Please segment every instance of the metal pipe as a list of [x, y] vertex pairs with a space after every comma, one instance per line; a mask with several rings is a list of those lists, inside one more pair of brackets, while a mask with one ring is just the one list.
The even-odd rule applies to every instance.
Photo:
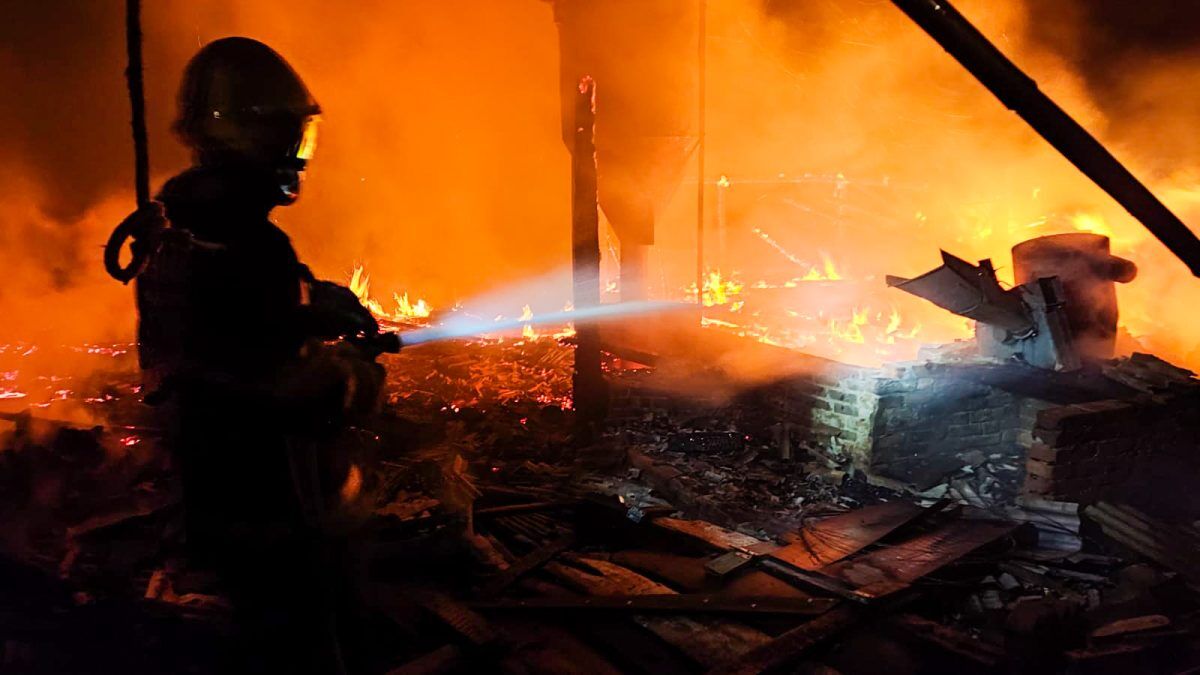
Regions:
[[1200, 239], [1140, 182], [1096, 139], [1039, 89], [1035, 81], [1023, 72], [965, 18], [945, 0], [891, 0], [894, 4], [928, 34], [986, 87], [1007, 107], [1018, 115], [1065, 157], [1138, 220], [1191, 270], [1194, 276], [1200, 276]]

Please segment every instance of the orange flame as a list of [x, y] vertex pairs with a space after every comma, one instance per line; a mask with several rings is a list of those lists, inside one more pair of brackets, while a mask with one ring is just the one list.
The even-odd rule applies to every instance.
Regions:
[[362, 265], [355, 267], [348, 284], [349, 288], [366, 308], [377, 317], [397, 321], [409, 321], [415, 319], [423, 319], [431, 316], [432, 308], [424, 299], [418, 299], [414, 302], [410, 300], [408, 293], [392, 293], [396, 308], [393, 312], [386, 311], [381, 303], [373, 298], [370, 293], [370, 278]]
[[830, 256], [822, 251], [821, 255], [822, 261], [822, 266], [820, 270], [815, 265], [811, 267], [809, 271], [801, 280], [804, 281], [835, 281], [843, 279]]

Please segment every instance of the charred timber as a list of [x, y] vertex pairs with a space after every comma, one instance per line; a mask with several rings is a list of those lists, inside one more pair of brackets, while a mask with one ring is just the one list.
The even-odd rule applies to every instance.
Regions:
[[985, 86], [1007, 107], [1018, 115], [1065, 157], [1135, 217], [1188, 267], [1195, 276], [1200, 276], [1200, 240], [1096, 139], [1039, 89], [1035, 81], [1014, 64], [965, 18], [945, 0], [891, 0], [895, 5], [915, 22]]
[[[598, 184], [594, 137], [595, 119], [595, 83], [591, 77], [583, 77], [579, 83], [574, 116], [575, 131], [572, 158], [572, 234], [573, 302], [577, 310], [600, 304], [599, 268], [600, 264]], [[578, 423], [576, 440], [584, 444], [589, 443], [596, 426], [604, 415], [606, 396], [600, 360], [600, 339], [596, 325], [580, 324], [577, 328], [573, 380], [573, 394]]]

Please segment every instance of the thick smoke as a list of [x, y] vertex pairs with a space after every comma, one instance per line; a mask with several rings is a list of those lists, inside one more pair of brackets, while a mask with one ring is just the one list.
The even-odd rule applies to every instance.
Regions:
[[[321, 142], [303, 199], [297, 206], [276, 211], [276, 220], [290, 233], [303, 258], [325, 277], [344, 279], [357, 261], [367, 263], [379, 289], [415, 288], [443, 307], [493, 285], [559, 265], [569, 257], [567, 157], [559, 137], [556, 40], [550, 4], [539, 2], [372, 2], [349, 5], [314, 1], [237, 3], [230, 0], [201, 4], [172, 0], [145, 4], [143, 19], [151, 161], [154, 187], [187, 165], [187, 152], [169, 132], [179, 78], [186, 60], [205, 42], [227, 35], [250, 35], [271, 44], [296, 66], [324, 108]], [[6, 148], [0, 172], [0, 263], [9, 271], [0, 287], [0, 306], [11, 317], [0, 330], [5, 339], [109, 339], [133, 335], [132, 293], [103, 276], [99, 253], [106, 234], [132, 207], [132, 154], [124, 77], [124, 16], [121, 2], [51, 0], [45, 3], [6, 3], [0, 40], [0, 147]]]
[[1196, 164], [1200, 145], [1194, 130], [1200, 119], [1200, 90], [1193, 85], [1200, 62], [1200, 4], [1175, 0], [1128, 2], [1121, 0], [1075, 0], [1071, 2], [1039, 3], [1029, 2], [1029, 32], [1038, 45], [1060, 55], [1082, 77], [1095, 101], [1106, 111], [1105, 134], [1148, 168], [1156, 176], [1165, 177]]
[[[315, 0], [165, 1], [145, 4], [146, 76], [154, 184], [186, 166], [187, 153], [169, 134], [178, 78], [188, 57], [209, 39], [238, 34], [261, 38], [293, 62], [325, 109], [320, 146], [301, 203], [276, 214], [304, 257], [324, 277], [343, 278], [357, 261], [368, 264], [375, 290], [409, 290], [440, 307], [569, 261], [569, 162], [560, 138], [556, 36], [551, 3], [540, 0], [471, 0], [335, 3]], [[915, 274], [936, 264], [938, 246], [969, 258], [993, 257], [1007, 267], [1007, 248], [1028, 236], [1075, 229], [1080, 217], [1114, 235], [1114, 251], [1142, 264], [1143, 277], [1123, 291], [1124, 317], [1136, 332], [1173, 336], [1151, 344], [1175, 356], [1188, 354], [1200, 333], [1188, 319], [1172, 318], [1165, 299], [1196, 300], [1198, 283], [1118, 207], [1003, 107], [886, 0], [709, 0], [708, 176], [845, 175], [848, 185], [789, 212], [758, 202], [731, 204], [731, 216], [756, 224], [808, 259], [828, 251], [848, 276], [878, 284], [884, 273]], [[133, 335], [131, 292], [103, 276], [99, 254], [106, 232], [132, 207], [132, 163], [125, 89], [122, 3], [109, 0], [6, 1], [0, 31], [0, 192], [1, 338], [99, 340]], [[1188, 222], [1200, 220], [1195, 126], [1200, 95], [1194, 92], [1196, 7], [1169, 1], [1074, 0], [1049, 3], [961, 0], [956, 5], [1083, 124], [1095, 132]], [[668, 295], [691, 281], [695, 205], [684, 188], [671, 205], [659, 237], [654, 289]], [[923, 336], [932, 341], [963, 334], [960, 325], [894, 294], [905, 315], [929, 312]], [[732, 246], [725, 268], [755, 269], [772, 252]]]

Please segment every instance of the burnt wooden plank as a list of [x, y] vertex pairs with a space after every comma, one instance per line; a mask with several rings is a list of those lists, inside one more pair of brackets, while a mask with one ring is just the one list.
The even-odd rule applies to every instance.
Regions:
[[508, 587], [525, 575], [537, 569], [574, 545], [576, 539], [574, 533], [568, 533], [536, 549], [518, 560], [509, 567], [498, 574], [481, 589], [481, 595], [485, 597], [491, 597]]
[[[634, 613], [631, 618], [636, 623], [678, 649], [699, 664], [709, 667], [731, 660], [751, 649], [771, 641], [768, 635], [745, 625], [719, 619], [703, 617], [697, 618], [681, 615], [651, 615]], [[546, 564], [546, 571], [592, 595], [625, 595], [674, 594], [675, 590], [608, 561], [580, 557], [575, 561], [590, 568], [591, 572], [556, 562]]]
[[547, 563], [545, 570], [571, 585], [592, 595], [622, 595], [676, 593], [671, 588], [613, 563], [603, 560], [578, 556], [573, 560], [590, 569], [586, 570], [556, 562]]
[[463, 650], [456, 646], [447, 644], [441, 647], [387, 671], [386, 675], [438, 675], [444, 673], [454, 672], [462, 668], [465, 658]]
[[[671, 673], [690, 673], [696, 670], [696, 664], [680, 651], [653, 633], [622, 617], [587, 615], [576, 617], [569, 615], [560, 619], [558, 623], [570, 627], [583, 641], [592, 646], [620, 668], [622, 672], [632, 674], [659, 675]], [[560, 672], [589, 672], [578, 669]]]
[[780, 578], [807, 589], [817, 590], [844, 598], [857, 603], [866, 603], [871, 597], [861, 593], [853, 584], [844, 580], [818, 571], [804, 570], [769, 557], [764, 557], [758, 562], [763, 569]]
[[704, 570], [707, 559], [653, 551], [631, 550], [617, 552], [612, 555], [613, 562], [669, 584], [673, 587], [690, 591], [698, 591], [712, 586], [717, 582]]
[[775, 638], [709, 671], [710, 675], [754, 675], [798, 660], [811, 649], [832, 638], [858, 621], [865, 609], [851, 605], [842, 605]]
[[1200, 537], [1190, 528], [1178, 527], [1151, 517], [1127, 505], [1100, 502], [1083, 509], [1084, 516], [1099, 525], [1105, 535], [1125, 548], [1179, 573], [1193, 586], [1200, 588]]
[[510, 654], [506, 656], [499, 670], [503, 672], [564, 673], [576, 672], [603, 675], [618, 675], [621, 671], [599, 653], [563, 627], [547, 622], [522, 621], [512, 617], [505, 621], [505, 630], [512, 638], [515, 645]]
[[433, 614], [467, 641], [477, 646], [493, 644], [499, 640], [499, 634], [489, 621], [465, 605], [443, 594], [422, 589], [409, 591], [417, 603]]
[[943, 625], [913, 614], [901, 614], [890, 619], [889, 624], [898, 628], [904, 633], [957, 657], [974, 667], [991, 670], [1000, 666], [1005, 658], [1005, 652], [1002, 646], [983, 640], [952, 627]]
[[752, 596], [756, 595], [794, 598], [803, 597], [811, 597], [809, 594], [793, 585], [761, 570], [751, 569], [732, 577], [718, 592], [722, 594], [734, 596]]
[[681, 534], [703, 542], [714, 548], [725, 550], [736, 550], [759, 554], [765, 554], [780, 547], [772, 543], [761, 541], [751, 536], [736, 532], [702, 520], [688, 520], [666, 517], [653, 519], [653, 525]]
[[822, 614], [839, 602], [831, 598], [763, 596], [738, 596], [723, 594], [644, 594], [640, 595], [610, 595], [573, 598], [569, 597], [522, 598], [472, 602], [469, 606], [478, 610], [542, 611], [547, 610], [582, 610], [654, 612], [776, 614], [813, 616]]

